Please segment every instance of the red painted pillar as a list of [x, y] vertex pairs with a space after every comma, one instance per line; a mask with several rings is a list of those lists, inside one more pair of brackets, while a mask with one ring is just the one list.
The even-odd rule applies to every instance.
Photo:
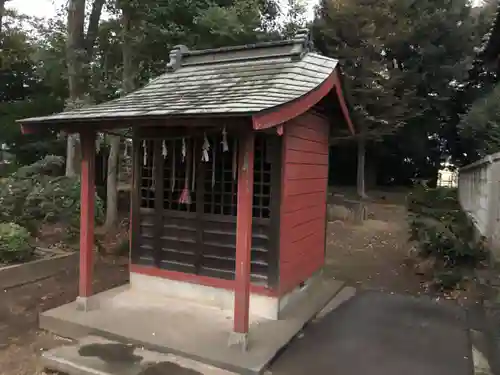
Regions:
[[234, 310], [234, 332], [244, 334], [248, 333], [249, 325], [250, 280], [251, 258], [252, 224], [253, 189], [254, 171], [254, 132], [245, 134], [240, 137], [238, 163], [238, 189], [236, 251], [235, 303]]
[[95, 182], [95, 132], [80, 132], [80, 139], [82, 159], [81, 164], [81, 211], [80, 234], [80, 259], [79, 298], [83, 300], [86, 309], [86, 299], [92, 295], [93, 265], [94, 231]]

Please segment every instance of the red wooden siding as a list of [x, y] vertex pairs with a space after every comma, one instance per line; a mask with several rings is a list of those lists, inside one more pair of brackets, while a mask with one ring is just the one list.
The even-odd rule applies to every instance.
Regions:
[[324, 264], [326, 200], [328, 173], [328, 146], [329, 126], [326, 120], [311, 113], [306, 113], [286, 124], [284, 129], [282, 198], [281, 209], [280, 236], [280, 293], [285, 293], [291, 290], [307, 279]]

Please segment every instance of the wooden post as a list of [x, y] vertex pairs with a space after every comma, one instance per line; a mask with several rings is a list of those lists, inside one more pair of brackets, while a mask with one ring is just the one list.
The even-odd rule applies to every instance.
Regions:
[[253, 191], [254, 169], [254, 132], [244, 134], [240, 137], [238, 163], [237, 231], [236, 240], [236, 265], [234, 319], [234, 331], [236, 335], [237, 342], [243, 344], [243, 348], [246, 349], [249, 326], [250, 279], [251, 263], [252, 219]]
[[80, 132], [80, 139], [82, 159], [81, 164], [81, 203], [80, 208], [81, 212], [80, 231], [80, 258], [79, 281], [79, 296], [77, 300], [78, 308], [85, 311], [89, 310], [88, 298], [92, 295], [93, 265], [94, 231], [95, 182], [95, 133], [91, 131]]
[[132, 175], [131, 198], [130, 216], [129, 239], [130, 243], [129, 256], [129, 260], [130, 264], [136, 262], [139, 255], [138, 249], [139, 249], [138, 243], [140, 226], [140, 196], [141, 162], [142, 156], [140, 150], [140, 140], [135, 132], [134, 133], [132, 144], [133, 151], [132, 152]]

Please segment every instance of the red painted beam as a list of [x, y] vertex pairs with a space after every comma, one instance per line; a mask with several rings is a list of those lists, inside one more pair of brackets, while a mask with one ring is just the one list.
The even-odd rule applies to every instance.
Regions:
[[334, 72], [335, 88], [337, 95], [341, 108], [344, 118], [345, 119], [352, 134], [355, 134], [355, 129], [344, 97], [340, 81], [339, 73], [336, 69]]
[[81, 198], [80, 245], [80, 262], [79, 285], [79, 296], [84, 298], [92, 296], [93, 262], [94, 234], [94, 217], [95, 195], [95, 132], [80, 132], [81, 154], [82, 154], [81, 171]]
[[268, 128], [283, 124], [288, 121], [304, 113], [316, 104], [334, 88], [340, 104], [343, 115], [352, 133], [354, 134], [354, 127], [350, 117], [342, 91], [337, 69], [335, 69], [330, 76], [326, 79], [315, 89], [303, 96], [297, 99], [278, 107], [271, 111], [266, 111], [252, 115], [253, 128], [259, 130]]
[[24, 135], [35, 134], [37, 133], [37, 129], [35, 127], [28, 125], [21, 125], [21, 133]]
[[254, 146], [255, 134], [252, 132], [244, 134], [240, 137], [240, 150], [238, 158], [238, 191], [236, 251], [235, 297], [234, 314], [234, 331], [238, 333], [248, 334], [249, 326], [250, 277], [251, 257], [252, 223], [253, 187], [254, 173]]

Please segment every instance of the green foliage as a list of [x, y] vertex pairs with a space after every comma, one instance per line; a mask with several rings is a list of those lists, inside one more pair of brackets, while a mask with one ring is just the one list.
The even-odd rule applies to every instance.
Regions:
[[45, 79], [43, 72], [51, 71], [58, 75], [58, 83], [64, 82], [61, 77], [61, 69], [65, 67], [58, 59], [57, 65], [50, 66], [49, 60], [41, 62], [38, 57], [47, 46], [43, 43], [43, 37], [35, 39], [23, 24], [31, 19], [10, 11], [4, 19], [3, 31], [1, 36], [0, 63], [0, 114], [0, 122], [1, 126], [0, 143], [7, 146], [10, 153], [14, 155], [19, 164], [28, 164], [50, 153], [63, 152], [63, 148], [55, 133], [50, 131], [43, 132], [35, 136], [22, 136], [20, 126], [15, 121], [21, 118], [49, 114], [63, 109], [64, 99], [58, 94], [66, 92], [58, 89], [53, 85], [55, 81], [51, 82]]
[[302, 0], [288, 0], [288, 7], [285, 21], [282, 27], [282, 33], [285, 38], [291, 38], [296, 35], [299, 30], [306, 27], [307, 22], [306, 17], [307, 7], [307, 3]]
[[33, 249], [30, 243], [30, 235], [28, 230], [14, 223], [0, 223], [0, 262], [7, 263], [21, 262], [29, 259], [33, 253]]
[[[0, 183], [0, 221], [17, 223], [35, 232], [42, 223], [53, 222], [59, 222], [65, 224], [69, 232], [78, 231], [80, 216], [80, 182], [78, 177], [72, 177], [60, 176], [64, 162], [61, 157], [49, 156], [31, 165], [21, 168], [15, 173]], [[102, 223], [104, 215], [104, 206], [102, 200], [96, 195], [95, 218], [97, 223]]]
[[[440, 165], [459, 142], [456, 129], [459, 119], [457, 115], [457, 98], [461, 93], [476, 54], [475, 48], [481, 45], [484, 34], [491, 26], [491, 19], [483, 14], [491, 8], [474, 8], [469, 0], [349, 0], [323, 0], [317, 8], [313, 26], [315, 46], [324, 54], [339, 59], [344, 75], [345, 86], [355, 124], [368, 140], [370, 162], [395, 165], [390, 171], [383, 169], [384, 181], [398, 180], [400, 176], [434, 178]], [[333, 136], [339, 142], [353, 139], [347, 134], [339, 134], [337, 130]]]
[[460, 133], [462, 137], [470, 140], [474, 148], [474, 157], [469, 161], [473, 161], [492, 153], [500, 152], [500, 109], [498, 103], [500, 103], [500, 85], [497, 85], [489, 94], [484, 97], [477, 100], [472, 106], [468, 113], [464, 116], [460, 124]]
[[63, 173], [64, 167], [64, 159], [59, 156], [49, 155], [42, 159], [37, 161], [30, 165], [22, 167], [17, 171], [14, 177], [18, 179], [36, 178], [42, 176], [48, 176], [52, 177], [59, 176]]
[[444, 288], [455, 286], [464, 276], [467, 270], [474, 268], [487, 258], [487, 252], [484, 245], [484, 239], [477, 238], [473, 222], [461, 208], [458, 199], [458, 189], [442, 188], [436, 188], [432, 189], [425, 186], [418, 186], [407, 196], [407, 206], [409, 214], [409, 222], [411, 235], [410, 240], [417, 241], [420, 257], [425, 258], [432, 258], [435, 262], [435, 274], [436, 282]]
[[229, 7], [214, 5], [203, 11], [200, 14], [195, 20], [196, 23], [200, 28], [202, 35], [210, 35], [211, 41], [207, 44], [212, 47], [239, 44], [253, 43], [259, 40], [262, 33], [257, 31], [261, 25], [261, 17], [258, 0], [239, 0]]

